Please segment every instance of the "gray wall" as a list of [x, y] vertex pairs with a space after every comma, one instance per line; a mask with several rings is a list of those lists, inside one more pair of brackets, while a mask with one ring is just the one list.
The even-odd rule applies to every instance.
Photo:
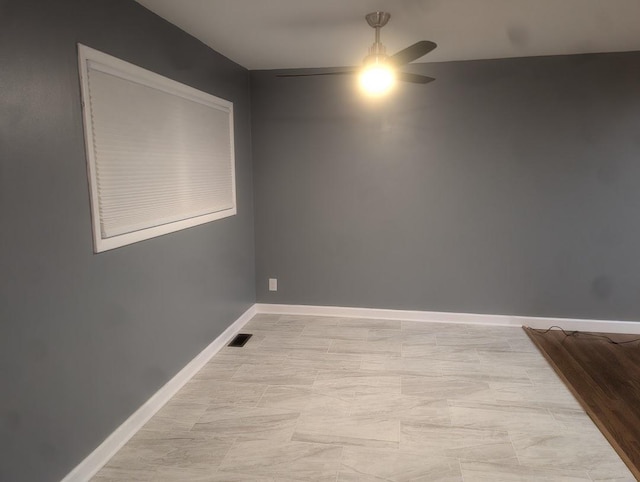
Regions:
[[[130, 0], [29, 1], [18, 0], [0, 3], [0, 453], [0, 481], [58, 481], [96, 447], [113, 430], [255, 301], [249, 87], [248, 72]], [[234, 102], [239, 215], [96, 255], [93, 255], [77, 64], [76, 41]]]
[[[640, 78], [640, 53], [613, 54], [424, 64], [411, 67], [438, 80], [426, 86], [402, 85], [388, 102], [364, 103], [347, 77], [275, 78], [273, 72], [252, 72], [252, 130], [255, 180], [257, 297], [259, 302], [331, 305], [502, 314], [640, 320]], [[279, 278], [279, 292], [267, 291], [267, 277]]]

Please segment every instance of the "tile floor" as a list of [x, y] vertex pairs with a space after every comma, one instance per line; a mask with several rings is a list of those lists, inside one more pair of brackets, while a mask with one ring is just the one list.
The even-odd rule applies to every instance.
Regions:
[[520, 328], [318, 317], [258, 315], [242, 330], [255, 336], [242, 348], [224, 347], [96, 476], [93, 481], [467, 481], [634, 481], [629, 471]]

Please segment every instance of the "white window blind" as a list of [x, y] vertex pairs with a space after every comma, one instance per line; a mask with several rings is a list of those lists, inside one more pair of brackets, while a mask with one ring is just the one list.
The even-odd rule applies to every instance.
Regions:
[[236, 214], [233, 132], [233, 108], [231, 103], [171, 80], [84, 46], [79, 45], [79, 53], [93, 219], [95, 252], [109, 249]]

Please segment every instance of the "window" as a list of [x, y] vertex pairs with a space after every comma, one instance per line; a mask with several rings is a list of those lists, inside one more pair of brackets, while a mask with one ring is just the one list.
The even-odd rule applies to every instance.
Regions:
[[79, 59], [89, 184], [90, 188], [94, 246], [95, 252], [100, 252], [236, 214], [235, 172], [233, 122], [233, 104], [85, 46], [79, 44]]

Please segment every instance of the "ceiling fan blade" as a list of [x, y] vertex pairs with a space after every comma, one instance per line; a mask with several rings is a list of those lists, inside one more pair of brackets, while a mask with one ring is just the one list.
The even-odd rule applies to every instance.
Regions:
[[343, 75], [351, 75], [356, 73], [358, 71], [352, 70], [348, 71], [337, 71], [331, 72], [311, 73], [289, 74], [276, 74], [276, 77], [299, 77], [320, 76]]
[[436, 79], [422, 75], [404, 72], [398, 72], [397, 75], [397, 79], [401, 81], [413, 83], [424, 84], [434, 81]]
[[413, 61], [421, 57], [435, 49], [438, 45], [433, 42], [424, 40], [416, 43], [398, 52], [390, 57], [391, 62], [398, 66], [404, 65]]

